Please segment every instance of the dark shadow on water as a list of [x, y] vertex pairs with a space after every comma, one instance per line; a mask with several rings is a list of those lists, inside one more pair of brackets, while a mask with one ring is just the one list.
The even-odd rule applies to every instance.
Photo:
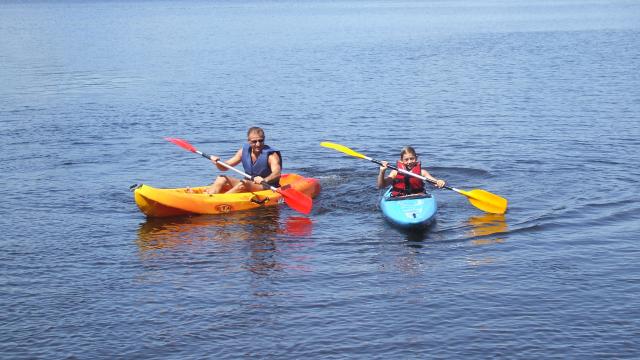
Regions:
[[420, 248], [424, 247], [423, 242], [429, 238], [430, 234], [434, 228], [436, 224], [437, 220], [434, 220], [432, 223], [425, 227], [413, 229], [406, 229], [395, 227], [389, 224], [393, 229], [399, 232], [404, 235], [407, 246], [415, 248]]
[[424, 231], [419, 231], [409, 232], [405, 233], [405, 239], [407, 243], [407, 247], [408, 246], [415, 248], [420, 248], [424, 247], [422, 243], [428, 238], [428, 230], [422, 230]]

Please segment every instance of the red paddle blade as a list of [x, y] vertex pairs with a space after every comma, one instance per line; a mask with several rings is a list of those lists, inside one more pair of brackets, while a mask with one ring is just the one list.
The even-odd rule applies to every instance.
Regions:
[[176, 138], [165, 137], [165, 141], [166, 140], [175, 144], [187, 150], [195, 153], [197, 151], [196, 148], [186, 141], [182, 139]]
[[313, 202], [311, 198], [305, 194], [293, 188], [289, 187], [282, 187], [282, 188], [275, 190], [279, 193], [284, 197], [285, 203], [293, 209], [304, 214], [310, 214], [313, 204]]

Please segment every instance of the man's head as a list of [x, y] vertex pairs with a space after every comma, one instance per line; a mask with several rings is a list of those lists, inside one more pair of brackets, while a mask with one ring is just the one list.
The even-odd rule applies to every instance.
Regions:
[[258, 151], [262, 150], [265, 141], [265, 137], [264, 130], [258, 127], [251, 127], [247, 132], [247, 139], [249, 144], [254, 150]]

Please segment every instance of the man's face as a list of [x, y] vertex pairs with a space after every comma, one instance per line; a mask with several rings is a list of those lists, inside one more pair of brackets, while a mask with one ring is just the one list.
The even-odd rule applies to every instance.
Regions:
[[255, 133], [250, 133], [248, 137], [248, 142], [253, 150], [256, 151], [261, 151], [264, 145], [265, 138], [261, 134]]

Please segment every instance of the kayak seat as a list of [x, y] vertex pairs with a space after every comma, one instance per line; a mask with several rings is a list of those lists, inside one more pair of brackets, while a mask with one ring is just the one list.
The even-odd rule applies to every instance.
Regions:
[[424, 193], [420, 194], [414, 194], [402, 196], [394, 196], [387, 198], [387, 201], [396, 201], [409, 199], [413, 199], [430, 198], [432, 197], [430, 193]]

